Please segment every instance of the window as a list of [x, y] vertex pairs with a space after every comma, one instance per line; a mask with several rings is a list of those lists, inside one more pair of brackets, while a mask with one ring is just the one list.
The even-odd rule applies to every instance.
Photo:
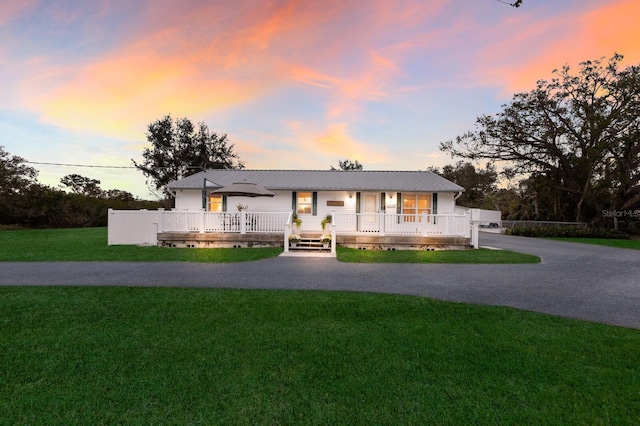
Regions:
[[312, 214], [312, 192], [297, 192], [297, 214]]
[[[424, 213], [431, 214], [431, 208], [432, 194], [418, 193], [402, 193], [402, 215], [409, 215], [404, 217], [404, 222], [416, 222], [416, 216], [412, 215], [421, 215]], [[418, 216], [417, 221], [421, 222], [422, 218]]]
[[223, 210], [223, 200], [221, 195], [219, 195], [209, 194], [208, 201], [208, 208], [207, 210], [211, 212], [222, 212]]

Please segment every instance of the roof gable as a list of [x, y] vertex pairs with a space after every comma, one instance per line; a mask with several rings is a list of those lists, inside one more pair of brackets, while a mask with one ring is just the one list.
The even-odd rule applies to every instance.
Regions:
[[464, 192], [464, 188], [432, 172], [424, 171], [353, 171], [331, 170], [260, 170], [217, 169], [203, 171], [166, 185], [170, 189], [202, 189], [206, 181], [206, 186], [212, 188], [230, 185], [237, 182], [247, 182], [254, 183], [270, 190], [312, 190], [393, 191], [448, 192]]

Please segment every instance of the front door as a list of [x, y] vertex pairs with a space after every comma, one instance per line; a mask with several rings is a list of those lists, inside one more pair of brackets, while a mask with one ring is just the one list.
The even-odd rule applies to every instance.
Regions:
[[378, 194], [364, 194], [364, 203], [363, 216], [361, 222], [363, 231], [376, 232], [378, 231], [378, 205], [379, 207], [378, 198]]

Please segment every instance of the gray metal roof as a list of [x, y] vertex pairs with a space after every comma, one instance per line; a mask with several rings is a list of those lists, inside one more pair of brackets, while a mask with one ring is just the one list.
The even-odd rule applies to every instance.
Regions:
[[253, 170], [217, 169], [204, 171], [173, 182], [166, 186], [170, 189], [202, 189], [206, 180], [206, 187], [213, 188], [230, 185], [237, 182], [247, 182], [259, 185], [270, 190], [318, 190], [389, 191], [451, 192], [464, 191], [464, 188], [434, 173], [425, 171], [352, 171], [330, 170]]

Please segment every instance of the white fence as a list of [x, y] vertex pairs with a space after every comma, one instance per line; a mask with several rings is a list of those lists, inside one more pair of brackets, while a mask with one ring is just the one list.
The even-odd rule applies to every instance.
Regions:
[[115, 211], [109, 208], [108, 215], [108, 245], [157, 245], [157, 235], [161, 218], [161, 211], [133, 210], [121, 210]]

